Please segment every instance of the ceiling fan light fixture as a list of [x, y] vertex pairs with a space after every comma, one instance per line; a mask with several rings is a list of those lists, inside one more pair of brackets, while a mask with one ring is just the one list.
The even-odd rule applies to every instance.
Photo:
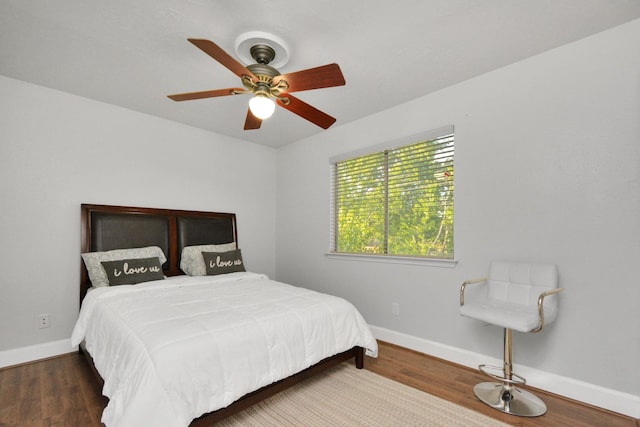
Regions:
[[256, 94], [249, 102], [249, 107], [253, 115], [258, 118], [262, 120], [267, 119], [272, 116], [275, 110], [275, 104], [273, 100], [266, 96], [262, 94]]

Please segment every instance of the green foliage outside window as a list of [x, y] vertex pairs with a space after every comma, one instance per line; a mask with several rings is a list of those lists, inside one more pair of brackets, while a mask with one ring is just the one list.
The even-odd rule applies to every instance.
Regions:
[[339, 253], [382, 254], [453, 259], [453, 196], [454, 186], [453, 173], [454, 135], [450, 134], [438, 138], [343, 161], [334, 164], [334, 208], [335, 222], [334, 251]]

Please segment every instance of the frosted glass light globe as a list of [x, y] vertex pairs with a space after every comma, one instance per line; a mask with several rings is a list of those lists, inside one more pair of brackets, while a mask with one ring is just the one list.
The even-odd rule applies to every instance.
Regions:
[[263, 120], [271, 117], [274, 112], [275, 108], [275, 103], [270, 99], [262, 95], [255, 95], [249, 102], [249, 107], [253, 115], [258, 118]]

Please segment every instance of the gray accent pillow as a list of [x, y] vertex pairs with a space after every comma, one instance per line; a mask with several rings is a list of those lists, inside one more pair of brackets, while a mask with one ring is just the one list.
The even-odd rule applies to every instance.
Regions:
[[185, 274], [192, 276], [202, 276], [207, 275], [204, 260], [202, 254], [203, 251], [210, 252], [224, 252], [237, 249], [236, 242], [229, 242], [231, 243], [219, 244], [201, 245], [187, 246], [183, 248], [181, 256], [180, 267]]
[[157, 246], [150, 246], [141, 248], [119, 249], [108, 251], [83, 253], [81, 255], [86, 267], [93, 287], [109, 286], [109, 281], [101, 262], [106, 261], [155, 257], [159, 258], [161, 265], [165, 263], [167, 259], [161, 248]]
[[162, 266], [158, 257], [151, 257], [149, 258], [139, 258], [111, 261], [102, 261], [101, 263], [105, 271], [111, 286], [115, 285], [134, 284], [157, 280], [164, 280]]
[[240, 249], [224, 252], [202, 252], [202, 254], [205, 264], [207, 275], [215, 275], [236, 272], [244, 272], [245, 270]]

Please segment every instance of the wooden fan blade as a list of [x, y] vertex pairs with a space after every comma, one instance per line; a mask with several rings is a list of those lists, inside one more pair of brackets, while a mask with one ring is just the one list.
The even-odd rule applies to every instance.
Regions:
[[282, 75], [274, 78], [274, 84], [277, 84], [280, 80], [284, 80], [290, 85], [286, 92], [293, 92], [345, 85], [345, 79], [338, 64], [335, 63]]
[[205, 91], [185, 93], [180, 94], [168, 95], [169, 98], [175, 101], [179, 101], [192, 100], [215, 97], [234, 95], [238, 92], [242, 92], [245, 90], [240, 88], [229, 88], [225, 89], [221, 89]]
[[277, 99], [277, 103], [282, 107], [300, 116], [322, 128], [325, 129], [329, 128], [336, 120], [336, 119], [293, 96], [287, 93], [287, 94], [282, 95], [290, 100], [289, 104], [286, 104], [279, 99]]
[[188, 41], [190, 42], [217, 61], [238, 76], [249, 75], [255, 81], [257, 81], [256, 76], [252, 73], [243, 65], [210, 40], [189, 38]]
[[245, 121], [244, 130], [250, 130], [259, 129], [261, 126], [262, 120], [253, 115], [250, 109], [247, 112], [246, 120]]

